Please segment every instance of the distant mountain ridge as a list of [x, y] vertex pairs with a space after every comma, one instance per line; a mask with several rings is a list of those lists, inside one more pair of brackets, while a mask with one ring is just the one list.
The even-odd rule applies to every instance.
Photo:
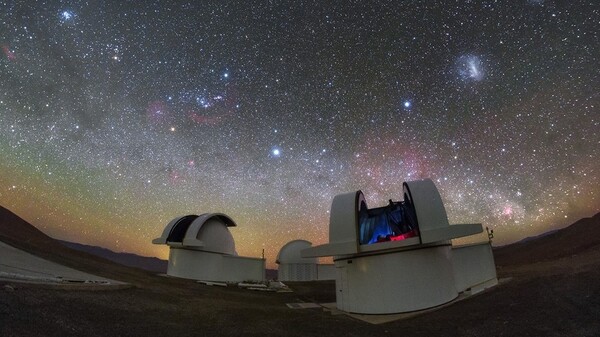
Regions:
[[494, 256], [498, 265], [519, 264], [527, 264], [558, 259], [583, 253], [590, 250], [600, 250], [600, 212], [591, 217], [583, 218], [564, 228], [550, 231], [534, 237], [529, 237], [517, 242], [507, 245], [494, 248]]
[[508, 245], [516, 244], [520, 244], [535, 240], [539, 239], [548, 235], [550, 235], [562, 229], [555, 229], [540, 234], [526, 237], [518, 241], [514, 242]]
[[153, 257], [140, 256], [136, 254], [123, 252], [121, 253], [115, 252], [106, 248], [95, 246], [60, 240], [56, 240], [60, 243], [69, 248], [80, 251], [92, 254], [120, 264], [131, 267], [140, 268], [149, 271], [159, 273], [166, 273], [167, 269], [168, 261]]

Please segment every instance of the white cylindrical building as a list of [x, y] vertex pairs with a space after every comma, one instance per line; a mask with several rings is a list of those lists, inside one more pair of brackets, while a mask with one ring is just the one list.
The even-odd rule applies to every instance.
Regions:
[[452, 301], [473, 280], [480, 282], [487, 277], [496, 277], [488, 271], [495, 268], [488, 258], [471, 259], [467, 256], [475, 250], [461, 250], [461, 257], [455, 261], [463, 266], [473, 265], [474, 261], [486, 264], [487, 271], [483, 273], [476, 272], [460, 279], [461, 285], [457, 286], [456, 277], [465, 269], [455, 270], [453, 263], [451, 239], [482, 232], [481, 224], [449, 225], [445, 209], [438, 191], [430, 179], [403, 183], [404, 202], [390, 202], [388, 206], [368, 209], [362, 191], [338, 195], [333, 199], [330, 215], [328, 244], [305, 249], [300, 254], [305, 257], [333, 256], [336, 270], [336, 302], [338, 309], [349, 312], [368, 314], [386, 314], [415, 311], [430, 308]]
[[199, 216], [195, 215], [190, 215], [179, 217], [171, 221], [165, 228], [161, 237], [153, 240], [153, 244], [166, 244], [170, 247], [167, 274], [171, 276], [206, 281], [228, 282], [261, 281], [265, 280], [265, 259], [242, 257], [238, 256], [235, 250], [235, 242], [228, 228], [236, 226], [235, 222], [225, 214], [219, 213], [207, 213]]
[[300, 255], [301, 250], [312, 247], [312, 243], [305, 240], [294, 240], [284, 245], [280, 250], [277, 256], [276, 262], [278, 265], [278, 281], [311, 281], [316, 280], [318, 276], [317, 267], [318, 259], [314, 257], [306, 258]]

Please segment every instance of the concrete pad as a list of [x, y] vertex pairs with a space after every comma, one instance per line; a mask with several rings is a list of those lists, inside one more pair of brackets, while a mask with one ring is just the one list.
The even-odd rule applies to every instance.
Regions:
[[9, 281], [18, 282], [53, 284], [75, 284], [98, 285], [125, 285], [126, 283], [105, 278], [83, 272], [49, 261], [20, 250], [0, 241], [0, 279]]

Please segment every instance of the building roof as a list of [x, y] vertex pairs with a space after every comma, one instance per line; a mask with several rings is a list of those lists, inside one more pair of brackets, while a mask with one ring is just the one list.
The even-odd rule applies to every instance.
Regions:
[[157, 244], [166, 244], [172, 247], [176, 247], [207, 251], [231, 255], [237, 255], [235, 251], [235, 242], [228, 228], [236, 225], [234, 221], [227, 215], [220, 213], [207, 213], [199, 215], [189, 215], [178, 217], [169, 222], [163, 231], [161, 237], [153, 240], [152, 243]]

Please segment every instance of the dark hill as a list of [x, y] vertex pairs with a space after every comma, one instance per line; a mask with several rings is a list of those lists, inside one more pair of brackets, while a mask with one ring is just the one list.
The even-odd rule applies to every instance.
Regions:
[[149, 275], [154, 274], [147, 271], [136, 268], [132, 268], [116, 263], [90, 253], [72, 249], [45, 234], [9, 210], [0, 206], [0, 240], [12, 246], [51, 261], [92, 274], [116, 280], [121, 280], [126, 279], [125, 281], [136, 285], [146, 281]]
[[18, 216], [7, 209], [0, 206], [0, 240], [10, 243], [18, 243], [25, 245], [37, 247], [52, 246], [56, 245], [56, 241], [45, 234]]
[[569, 226], [562, 229], [552, 231], [536, 237], [530, 238], [508, 245], [500, 247], [494, 249], [494, 254], [497, 265], [501, 266], [512, 265], [520, 265], [552, 260], [568, 257], [582, 253], [589, 250], [600, 249], [600, 212], [592, 217], [581, 219]]

